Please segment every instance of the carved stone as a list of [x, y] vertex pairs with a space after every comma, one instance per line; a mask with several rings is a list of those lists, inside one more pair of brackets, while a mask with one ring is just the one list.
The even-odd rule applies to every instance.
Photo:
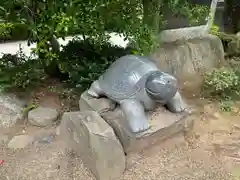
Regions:
[[82, 158], [83, 162], [88, 169], [93, 173], [97, 180], [111, 180], [120, 178], [125, 169], [125, 155], [122, 147], [120, 143], [116, 137], [112, 128], [100, 117], [96, 111], [85, 111], [83, 112], [68, 112], [63, 114], [62, 121], [60, 127], [61, 134], [65, 139], [69, 146]]
[[[149, 121], [146, 115], [145, 111], [154, 110], [157, 105], [164, 105], [173, 113], [178, 113], [187, 111], [187, 107], [182, 98], [179, 92], [177, 79], [171, 75], [160, 70], [151, 58], [146, 56], [126, 55], [116, 60], [98, 79], [93, 82], [87, 92], [92, 97], [99, 98], [106, 97], [119, 105], [124, 115], [125, 119], [127, 119], [128, 126], [134, 134], [149, 130]], [[94, 110], [96, 105], [94, 105]]]

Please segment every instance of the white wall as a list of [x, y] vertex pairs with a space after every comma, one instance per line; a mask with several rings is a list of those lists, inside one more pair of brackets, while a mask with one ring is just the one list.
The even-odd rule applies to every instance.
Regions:
[[[0, 46], [0, 57], [2, 57], [2, 55], [7, 53], [12, 54], [16, 54], [19, 50], [20, 45], [22, 49], [25, 54], [25, 55], [30, 56], [31, 54], [31, 49], [36, 47], [36, 44], [33, 44], [30, 46], [27, 45], [27, 41], [17, 41], [15, 42], [5, 43], [1, 43]], [[110, 41], [112, 44], [117, 45], [125, 48], [128, 43], [128, 41], [124, 41], [124, 38], [120, 35], [115, 33], [111, 33], [110, 36], [111, 36]], [[66, 45], [69, 41], [73, 39], [73, 36], [69, 36], [64, 39], [66, 40], [60, 39], [62, 38], [58, 39], [60, 45]], [[81, 38], [81, 36], [79, 35], [77, 36]]]

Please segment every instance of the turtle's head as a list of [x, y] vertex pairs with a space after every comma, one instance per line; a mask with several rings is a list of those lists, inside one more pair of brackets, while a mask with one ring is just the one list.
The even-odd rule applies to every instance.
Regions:
[[149, 75], [146, 81], [145, 88], [147, 93], [150, 98], [156, 101], [161, 103], [165, 103], [169, 100], [174, 97], [177, 91], [178, 91], [177, 82], [176, 78], [172, 76], [169, 74], [159, 71], [160, 72], [155, 72]]

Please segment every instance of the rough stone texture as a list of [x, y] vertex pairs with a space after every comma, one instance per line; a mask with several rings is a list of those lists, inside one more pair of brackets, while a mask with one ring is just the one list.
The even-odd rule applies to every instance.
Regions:
[[56, 129], [56, 135], [59, 136], [60, 136], [60, 126], [57, 126]]
[[[182, 132], [182, 133], [186, 130], [192, 125], [193, 119], [191, 119], [191, 116], [187, 116], [184, 114], [178, 113], [180, 114], [174, 114], [162, 107], [160, 107], [154, 111], [148, 113], [149, 119], [150, 125], [151, 123], [151, 128], [147, 131], [143, 133], [137, 134], [132, 133], [129, 128], [127, 121], [124, 117], [123, 113], [118, 106], [115, 110], [105, 111], [99, 114], [105, 121], [114, 129], [115, 133], [119, 139], [124, 149], [124, 152], [127, 153], [139, 151], [159, 141], [164, 140], [171, 137], [176, 134]], [[93, 109], [86, 106], [83, 106], [87, 108], [82, 108], [81, 111], [87, 111]], [[92, 100], [89, 101], [95, 101], [96, 105], [100, 99], [96, 99], [89, 97], [87, 98]], [[90, 104], [87, 101], [86, 104]], [[82, 100], [83, 105], [84, 100]], [[105, 98], [100, 98], [103, 99]]]
[[213, 35], [203, 35], [198, 37], [190, 39], [184, 40], [180, 38], [177, 41], [169, 43], [163, 43], [161, 46], [152, 56], [155, 61], [160, 69], [164, 71], [168, 72], [174, 75], [179, 79], [186, 80], [193, 78], [195, 79], [198, 78], [204, 73], [216, 67], [222, 66], [225, 63], [223, 46], [220, 39]]
[[16, 95], [12, 94], [0, 94], [0, 128], [7, 128], [11, 127], [15, 125], [17, 121], [23, 119], [23, 109], [26, 104], [24, 101], [19, 99]]
[[47, 126], [48, 126], [52, 125], [53, 121], [57, 120], [59, 114], [57, 110], [49, 108], [39, 107], [35, 109], [34, 109], [28, 113], [28, 121], [33, 125], [42, 127]]
[[164, 30], [159, 34], [161, 42], [167, 43], [174, 42], [180, 40], [187, 40], [192, 39], [194, 38], [204, 36], [202, 35], [206, 34], [206, 25], [200, 25], [202, 26], [187, 27], [183, 28], [173, 29]]
[[86, 91], [84, 93], [83, 92], [79, 101], [79, 107], [81, 111], [85, 109], [91, 110], [95, 111], [99, 113], [107, 112], [107, 111], [115, 109], [116, 105], [117, 104], [108, 99], [104, 98], [94, 99], [90, 97]]
[[49, 130], [45, 129], [41, 130], [35, 133], [34, 132], [33, 138], [34, 136], [34, 142], [35, 146], [41, 146], [41, 144], [49, 144], [53, 142], [56, 136], [56, 132], [54, 128], [52, 129], [47, 129]]
[[30, 144], [34, 141], [34, 138], [32, 136], [24, 135], [21, 135], [13, 137], [11, 141], [8, 144], [8, 148], [15, 149], [20, 149], [24, 148]]
[[64, 113], [62, 119], [60, 129], [61, 133], [69, 144], [72, 149], [81, 157], [85, 165], [94, 175], [98, 180], [112, 180], [120, 177], [125, 169], [125, 157], [122, 146], [116, 137], [112, 128], [100, 117], [96, 111], [86, 111], [84, 112], [72, 112]]

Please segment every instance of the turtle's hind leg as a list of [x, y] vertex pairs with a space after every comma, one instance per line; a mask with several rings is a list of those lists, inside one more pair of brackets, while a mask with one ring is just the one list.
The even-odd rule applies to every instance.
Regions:
[[149, 123], [145, 113], [143, 105], [138, 101], [133, 99], [127, 99], [129, 100], [124, 100], [120, 102], [120, 106], [131, 129], [134, 133], [138, 133], [146, 130], [149, 129]]
[[89, 95], [93, 97], [98, 98], [103, 95], [104, 95], [104, 94], [99, 85], [99, 81], [97, 80], [93, 82], [87, 92], [88, 92]]

